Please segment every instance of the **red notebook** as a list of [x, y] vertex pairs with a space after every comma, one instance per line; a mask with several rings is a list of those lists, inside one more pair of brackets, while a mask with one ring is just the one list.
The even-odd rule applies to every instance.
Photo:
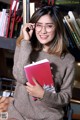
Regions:
[[43, 87], [49, 86], [48, 87], [54, 86], [54, 82], [52, 78], [52, 75], [49, 61], [46, 59], [42, 59], [44, 60], [41, 60], [37, 62], [24, 66], [24, 68], [27, 80], [33, 85], [35, 85], [35, 84], [32, 79], [33, 78], [35, 78], [38, 83]]

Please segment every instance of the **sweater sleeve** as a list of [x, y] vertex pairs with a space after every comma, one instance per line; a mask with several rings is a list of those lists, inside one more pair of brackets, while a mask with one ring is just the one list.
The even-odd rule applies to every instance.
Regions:
[[61, 85], [61, 89], [59, 93], [54, 93], [46, 91], [45, 92], [42, 100], [40, 101], [44, 102], [46, 102], [44, 103], [48, 105], [47, 106], [51, 107], [58, 108], [62, 107], [69, 103], [70, 99], [72, 96], [72, 89], [74, 74], [75, 69], [74, 64], [74, 60], [72, 63], [67, 66], [67, 69], [65, 74], [64, 72], [65, 75], [63, 79], [63, 84]]
[[21, 43], [21, 45], [20, 46], [16, 46], [14, 57], [14, 61], [13, 70], [13, 74], [14, 78], [18, 81], [16, 82], [20, 82], [21, 84], [25, 84], [26, 82], [26, 78], [24, 70], [24, 67], [27, 63], [28, 58], [31, 51], [31, 47], [30, 42], [29, 44], [26, 40], [22, 40]]

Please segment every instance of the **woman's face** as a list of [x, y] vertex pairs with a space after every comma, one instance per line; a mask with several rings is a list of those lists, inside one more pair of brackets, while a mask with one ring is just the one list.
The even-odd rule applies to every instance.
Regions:
[[35, 28], [35, 33], [37, 38], [41, 44], [46, 45], [52, 41], [55, 35], [55, 26], [53, 21], [51, 17], [49, 17], [51, 16], [47, 14], [43, 16], [37, 21]]

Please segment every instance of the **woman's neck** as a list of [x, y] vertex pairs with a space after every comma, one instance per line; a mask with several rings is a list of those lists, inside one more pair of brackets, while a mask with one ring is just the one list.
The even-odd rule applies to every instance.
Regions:
[[48, 52], [49, 46], [45, 45], [44, 44], [43, 49], [44, 52]]

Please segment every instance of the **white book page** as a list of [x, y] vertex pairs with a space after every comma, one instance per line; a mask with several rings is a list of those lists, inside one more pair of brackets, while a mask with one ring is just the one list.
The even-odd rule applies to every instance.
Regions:
[[24, 66], [24, 68], [29, 67], [35, 65], [41, 64], [42, 63], [49, 62], [49, 60], [48, 59], [44, 59], [36, 62], [34, 62], [31, 64]]

